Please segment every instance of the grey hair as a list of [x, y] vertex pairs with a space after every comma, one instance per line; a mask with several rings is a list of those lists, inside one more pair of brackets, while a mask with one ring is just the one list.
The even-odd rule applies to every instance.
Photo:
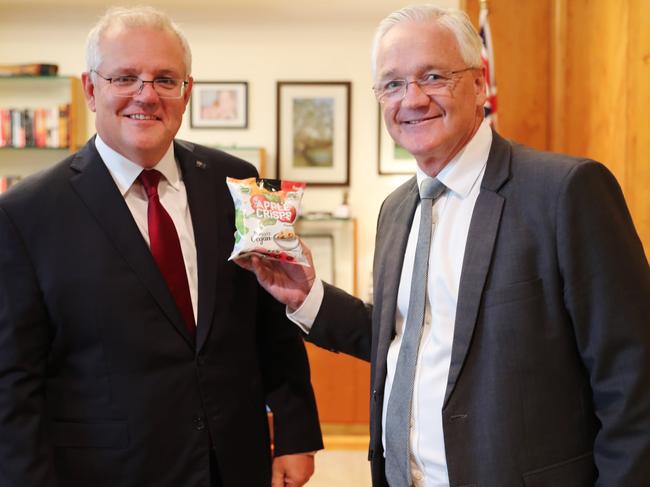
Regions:
[[116, 28], [128, 29], [146, 27], [175, 34], [178, 39], [184, 53], [184, 62], [187, 76], [191, 73], [191, 51], [186, 38], [178, 26], [171, 19], [168, 15], [163, 12], [148, 6], [140, 6], [131, 8], [119, 7], [111, 7], [106, 12], [97, 22], [88, 34], [86, 44], [86, 65], [89, 72], [98, 68], [103, 60], [100, 45], [102, 38], [109, 29]]
[[405, 7], [390, 14], [380, 22], [376, 30], [372, 46], [371, 59], [373, 80], [376, 80], [377, 72], [377, 59], [379, 44], [388, 31], [401, 22], [427, 22], [432, 21], [449, 29], [456, 39], [461, 56], [468, 67], [477, 68], [482, 67], [481, 56], [482, 41], [466, 13], [461, 10], [453, 8], [443, 8], [428, 4], [423, 5], [414, 5]]

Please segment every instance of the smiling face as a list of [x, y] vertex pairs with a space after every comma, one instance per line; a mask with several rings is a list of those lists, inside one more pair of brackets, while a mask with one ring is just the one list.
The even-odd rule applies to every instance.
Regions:
[[[179, 128], [190, 96], [192, 79], [181, 99], [160, 98], [150, 83], [146, 84], [140, 93], [130, 97], [118, 97], [113, 94], [109, 82], [97, 76], [94, 81], [88, 72], [82, 75], [85, 94], [89, 108], [96, 113], [96, 130], [104, 142], [120, 154], [144, 167], [151, 167], [159, 161], [167, 150]], [[147, 81], [160, 77], [187, 79], [183, 50], [177, 37], [171, 32], [144, 27], [127, 29], [109, 29], [102, 38], [100, 44], [102, 62], [97, 68], [98, 73], [107, 78], [123, 75], [133, 75]]]
[[[429, 96], [424, 94], [416, 83], [409, 84], [404, 99], [395, 103], [382, 104], [383, 115], [391, 137], [415, 157], [421, 169], [433, 177], [470, 141], [483, 119], [483, 105], [485, 101], [485, 82], [481, 69], [472, 69], [455, 75], [447, 90], [440, 94]], [[404, 79], [408, 81], [419, 79], [430, 70], [455, 71], [468, 67], [463, 60], [455, 37], [448, 28], [438, 25], [433, 21], [423, 22], [405, 21], [397, 24], [388, 31], [380, 41], [377, 57], [377, 86], [391, 79]]]

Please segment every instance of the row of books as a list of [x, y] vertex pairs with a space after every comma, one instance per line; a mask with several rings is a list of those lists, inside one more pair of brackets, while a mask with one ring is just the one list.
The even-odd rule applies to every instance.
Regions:
[[0, 64], [0, 77], [19, 76], [55, 76], [58, 72], [58, 65], [45, 63], [29, 63], [25, 64]]
[[20, 176], [0, 176], [0, 194], [8, 190], [9, 188], [20, 180]]
[[48, 108], [22, 109], [0, 108], [0, 147], [27, 148], [65, 148], [69, 146], [69, 134], [70, 104], [62, 104], [55, 107]]

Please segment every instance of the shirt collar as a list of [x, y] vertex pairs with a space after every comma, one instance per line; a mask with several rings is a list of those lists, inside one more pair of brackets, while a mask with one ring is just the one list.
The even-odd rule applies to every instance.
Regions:
[[[143, 169], [141, 166], [118, 153], [104, 142], [98, 133], [95, 138], [95, 145], [97, 150], [123, 196], [127, 193]], [[179, 190], [180, 178], [180, 172], [174, 156], [173, 142], [162, 158], [153, 168], [161, 172], [163, 176], [174, 190]]]
[[[488, 121], [484, 119], [477, 131], [467, 144], [454, 157], [440, 172], [437, 177], [449, 190], [464, 198], [469, 194], [483, 172], [487, 161], [492, 140], [492, 132]], [[418, 187], [427, 175], [418, 166], [416, 174]]]

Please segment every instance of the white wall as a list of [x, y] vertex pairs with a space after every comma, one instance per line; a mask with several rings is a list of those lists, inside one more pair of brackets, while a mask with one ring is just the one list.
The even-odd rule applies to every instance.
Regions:
[[[266, 10], [264, 0], [248, 1], [245, 8], [220, 7], [194, 0], [174, 3], [166, 0], [163, 7], [186, 31], [193, 53], [193, 75], [196, 80], [240, 80], [249, 82], [249, 128], [240, 130], [198, 130], [189, 128], [189, 108], [178, 136], [198, 143], [264, 147], [268, 153], [267, 175], [275, 175], [276, 101], [276, 81], [309, 80], [351, 81], [351, 180], [349, 198], [353, 216], [358, 219], [358, 292], [365, 299], [369, 289], [377, 212], [385, 196], [409, 177], [405, 176], [378, 176], [377, 171], [378, 120], [369, 65], [370, 43], [375, 26], [384, 15], [409, 3], [396, 0], [381, 0], [379, 9], [377, 0], [362, 0], [348, 10], [344, 2], [334, 1], [332, 10], [324, 9], [322, 3], [314, 4], [311, 14], [309, 2], [285, 0]], [[61, 74], [79, 75], [84, 70], [84, 45], [86, 33], [94, 21], [103, 11], [103, 6], [92, 1], [71, 5], [70, 0], [63, 6], [53, 5], [51, 1], [30, 0], [17, 6], [11, 2], [0, 0], [0, 63], [48, 62], [59, 64]], [[342, 199], [344, 188], [310, 188], [304, 198], [304, 210], [332, 210]], [[457, 5], [459, 0], [445, 0], [437, 4]]]

